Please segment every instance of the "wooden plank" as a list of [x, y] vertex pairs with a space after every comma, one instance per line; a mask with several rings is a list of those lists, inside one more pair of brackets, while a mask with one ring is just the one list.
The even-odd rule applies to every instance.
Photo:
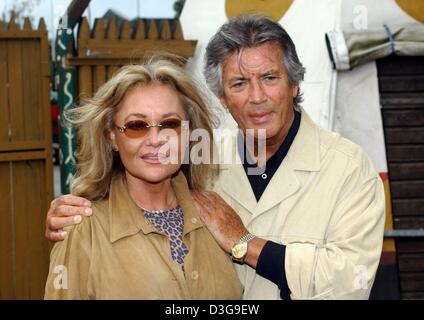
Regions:
[[400, 199], [411, 198], [418, 197], [416, 198], [424, 197], [424, 180], [419, 180], [415, 181], [391, 181], [390, 185], [391, 189], [391, 193], [392, 199]]
[[424, 270], [424, 253], [410, 253], [406, 254], [398, 254], [398, 261], [399, 271], [402, 272], [423, 272]]
[[182, 27], [180, 22], [179, 19], [176, 23], [174, 34], [174, 39], [177, 40], [183, 40], [184, 38]]
[[117, 26], [117, 22], [115, 17], [114, 15], [110, 21], [109, 21], [106, 32], [106, 39], [113, 40], [119, 39], [118, 29]]
[[407, 144], [424, 143], [424, 127], [403, 127], [401, 128], [385, 128], [385, 139], [387, 144]]
[[148, 20], [148, 26], [147, 39], [153, 40], [160, 39], [160, 35], [156, 19], [152, 19]]
[[398, 180], [415, 180], [420, 179], [424, 180], [424, 162], [420, 162], [416, 163], [397, 163], [389, 164], [389, 173], [391, 181]]
[[98, 88], [106, 82], [106, 66], [102, 65], [99, 65], [94, 67], [93, 80], [93, 95], [98, 89]]
[[387, 157], [389, 162], [410, 161], [424, 161], [424, 145], [386, 145]]
[[[134, 57], [135, 54], [139, 53], [143, 53], [147, 51], [166, 51], [186, 57], [192, 57], [194, 53], [197, 41], [193, 40], [159, 40], [147, 39], [143, 41], [123, 40], [118, 40], [114, 41], [112, 40], [105, 42], [104, 41], [100, 42], [95, 39], [89, 39], [88, 41], [87, 48], [91, 54], [95, 54], [96, 57], [102, 57], [106, 58], [115, 57]], [[85, 53], [79, 56], [87, 56]]]
[[407, 92], [409, 93], [380, 93], [380, 103], [382, 104], [383, 108], [384, 109], [386, 105], [406, 105], [410, 104], [417, 105], [423, 105], [424, 103], [424, 94], [422, 93], [411, 93]]
[[406, 75], [402, 76], [383, 76], [379, 77], [379, 84], [380, 92], [411, 92], [424, 91], [424, 75]]
[[402, 110], [400, 111], [388, 110], [382, 109], [383, 120], [384, 126], [388, 128], [391, 127], [414, 126], [424, 126], [424, 109], [418, 110]]
[[3, 152], [13, 151], [34, 150], [44, 149], [49, 147], [47, 141], [24, 141], [20, 142], [2, 143], [0, 143], [0, 151]]
[[0, 39], [11, 40], [35, 39], [39, 39], [43, 31], [8, 31], [7, 33], [1, 34], [0, 32]]
[[419, 104], [419, 103], [414, 104], [412, 103], [408, 104], [388, 104], [382, 105], [382, 108], [385, 110], [395, 110], [412, 109], [424, 109], [424, 103]]
[[0, 163], [2, 162], [17, 161], [22, 161], [38, 159], [48, 158], [49, 154], [48, 155], [48, 151], [44, 150], [40, 151], [20, 152], [14, 152], [0, 153]]
[[[32, 240], [28, 238], [27, 230], [28, 226], [27, 216], [28, 208], [27, 204], [28, 198], [28, 193], [27, 188], [31, 187], [32, 183], [30, 175], [26, 169], [26, 162], [17, 162], [13, 164], [12, 176], [13, 184], [13, 192], [14, 196], [12, 200], [14, 208], [14, 217], [15, 223], [14, 227], [15, 239], [15, 248], [16, 268], [15, 272], [16, 280], [16, 299], [29, 299], [28, 283], [30, 282], [30, 270], [29, 270], [31, 263], [27, 259], [27, 257], [30, 253], [28, 249], [29, 243]], [[25, 180], [21, 178], [25, 176]], [[21, 200], [25, 198], [25, 202]]]
[[[50, 86], [50, 71], [48, 73], [44, 73], [42, 69], [41, 70], [41, 93], [40, 98], [41, 96], [41, 110], [40, 115], [41, 121], [41, 125], [44, 130], [44, 139], [47, 145], [46, 150], [50, 155], [48, 159], [52, 159], [52, 130], [51, 109]], [[50, 70], [49, 51], [48, 53], [49, 47], [47, 36], [47, 30], [40, 39], [39, 47], [40, 52], [41, 68], [46, 65], [48, 65]]]
[[9, 141], [9, 118], [8, 89], [9, 86], [7, 77], [8, 73], [7, 45], [7, 41], [3, 39], [0, 39], [0, 92], [0, 143], [5, 143]]
[[162, 21], [162, 25], [161, 38], [163, 40], [170, 40], [172, 39], [171, 28], [169, 21], [167, 19], [163, 19]]
[[393, 199], [392, 203], [393, 215], [394, 216], [424, 216], [424, 198], [422, 199]]
[[146, 33], [145, 22], [141, 19], [140, 18], [137, 22], [135, 29], [134, 36], [133, 35], [134, 40], [141, 40], [145, 39], [146, 35]]
[[88, 66], [79, 66], [78, 69], [78, 90], [79, 100], [91, 97], [93, 93], [93, 83], [92, 70], [91, 66], [87, 65]]
[[416, 300], [420, 299], [420, 300], [424, 299], [424, 291], [416, 291], [412, 292], [406, 292], [402, 293], [402, 299], [405, 300]]
[[9, 161], [4, 163], [0, 163], [0, 257], [1, 255], [0, 264], [0, 300], [15, 298], [15, 293], [14, 264], [14, 246], [13, 223], [13, 209], [11, 205], [10, 172], [10, 165]]
[[70, 58], [68, 59], [68, 63], [73, 66], [89, 66], [106, 65], [110, 66], [111, 65], [120, 67], [121, 66], [128, 64], [133, 63], [136, 58], [140, 57], [144, 54], [142, 53], [138, 54], [133, 55], [135, 56], [129, 57], [109, 57], [111, 58], [105, 57], [86, 57]]
[[22, 45], [20, 40], [10, 40], [7, 45], [8, 57], [8, 61], [9, 97], [11, 128], [11, 141], [16, 142], [25, 140], [25, 130], [23, 114], [24, 114], [23, 96], [23, 92], [22, 84], [23, 80], [22, 59]]
[[7, 30], [10, 32], [20, 32], [20, 26], [16, 23], [15, 18], [11, 18], [7, 26]]
[[22, 85], [23, 89], [22, 91], [24, 111], [21, 115], [24, 123], [25, 133], [25, 140], [44, 140], [44, 128], [42, 125], [42, 118], [43, 112], [42, 112], [41, 89], [41, 72], [40, 67], [41, 63], [40, 54], [40, 40], [27, 40], [22, 42], [22, 69], [24, 76], [22, 78]]
[[122, 24], [121, 29], [119, 34], [120, 34], [119, 38], [124, 40], [128, 40], [131, 39], [132, 34], [132, 30], [130, 24], [128, 20], [124, 20], [124, 21]]
[[[44, 237], [44, 224], [46, 212], [46, 184], [44, 172], [44, 158], [43, 160], [29, 161], [25, 163], [26, 171], [28, 174], [26, 189], [26, 211], [23, 216], [26, 217], [21, 221], [23, 224], [21, 228], [26, 229], [27, 237], [30, 241], [27, 245], [27, 256], [25, 257], [29, 266], [27, 270], [29, 274], [30, 282], [26, 284], [30, 299], [42, 299], [44, 295], [44, 290], [46, 278], [48, 271], [49, 253], [47, 245], [47, 241]], [[16, 226], [19, 227], [19, 219]]]
[[[106, 24], [105, 26], [105, 21], [102, 19], [96, 18], [94, 24], [90, 39], [85, 37], [85, 36], [79, 40], [80, 45], [78, 49], [78, 56], [82, 57], [85, 56], [89, 56], [96, 53], [97, 50], [93, 49], [88, 43], [94, 39], [96, 39], [95, 41], [99, 42], [104, 44], [105, 34]], [[103, 51], [108, 51], [107, 49]]]
[[400, 280], [401, 288], [402, 292], [421, 291], [424, 291], [424, 272], [419, 272], [415, 273], [400, 273]]
[[108, 66], [107, 69], [107, 74], [106, 76], [108, 81], [120, 68], [118, 67], [120, 66]]
[[407, 56], [409, 57], [397, 56], [395, 57], [389, 57], [384, 59], [380, 59], [376, 61], [377, 63], [377, 67], [379, 76], [396, 75], [421, 74], [424, 74], [424, 58], [416, 56], [415, 57]]
[[403, 217], [398, 216], [393, 218], [395, 229], [419, 229], [424, 228], [424, 217], [420, 216], [401, 216]]
[[424, 253], [424, 238], [404, 238], [402, 239], [397, 239], [396, 242], [396, 249], [398, 253]]
[[32, 27], [31, 22], [29, 18], [30, 17], [25, 17], [24, 20], [23, 30], [30, 31], [32, 30]]
[[90, 27], [88, 23], [87, 17], [83, 17], [81, 23], [79, 23], [78, 28], [77, 38], [78, 48], [86, 48], [87, 46], [87, 42], [90, 37]]

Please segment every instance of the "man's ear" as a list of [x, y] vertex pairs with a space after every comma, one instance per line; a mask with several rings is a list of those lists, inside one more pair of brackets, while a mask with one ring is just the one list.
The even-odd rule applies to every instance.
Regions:
[[114, 151], [118, 151], [119, 150], [116, 142], [116, 137], [114, 132], [112, 131], [110, 131], [109, 133], [110, 141], [111, 139], [112, 148]]
[[293, 100], [299, 93], [299, 86], [293, 86], [292, 88], [292, 92]]

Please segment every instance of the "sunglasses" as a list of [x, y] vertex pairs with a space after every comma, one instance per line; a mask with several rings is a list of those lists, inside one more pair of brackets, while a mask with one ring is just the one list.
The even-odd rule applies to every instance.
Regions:
[[126, 123], [121, 127], [115, 125], [118, 130], [123, 133], [129, 138], [141, 138], [147, 135], [150, 128], [158, 127], [160, 132], [165, 129], [171, 129], [175, 131], [178, 136], [181, 132], [182, 120], [175, 118], [166, 119], [159, 122], [159, 124], [150, 124], [143, 120], [133, 120]]

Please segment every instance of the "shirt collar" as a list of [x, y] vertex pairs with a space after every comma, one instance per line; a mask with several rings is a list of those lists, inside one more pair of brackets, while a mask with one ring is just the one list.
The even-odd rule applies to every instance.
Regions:
[[[109, 209], [110, 231], [110, 242], [114, 242], [122, 238], [136, 234], [141, 231], [146, 234], [158, 232], [153, 225], [150, 224], [147, 218], [145, 218], [140, 209], [135, 203], [130, 196], [123, 175], [121, 174], [115, 176], [112, 180], [109, 195]], [[187, 182], [183, 173], [179, 172], [171, 181], [171, 182], [184, 215], [184, 235], [196, 229], [204, 226], [195, 208], [192, 203], [190, 193]]]

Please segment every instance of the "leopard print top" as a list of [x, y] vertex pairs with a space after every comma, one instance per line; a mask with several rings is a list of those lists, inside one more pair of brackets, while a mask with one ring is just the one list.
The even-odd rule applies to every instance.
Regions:
[[184, 259], [187, 254], [189, 250], [185, 245], [183, 241], [183, 237], [184, 221], [183, 213], [181, 208], [178, 204], [178, 206], [172, 209], [166, 211], [162, 210], [152, 211], [142, 208], [144, 215], [149, 221], [158, 231], [163, 233], [168, 237], [170, 242], [171, 256], [173, 260], [179, 264], [184, 273]]

